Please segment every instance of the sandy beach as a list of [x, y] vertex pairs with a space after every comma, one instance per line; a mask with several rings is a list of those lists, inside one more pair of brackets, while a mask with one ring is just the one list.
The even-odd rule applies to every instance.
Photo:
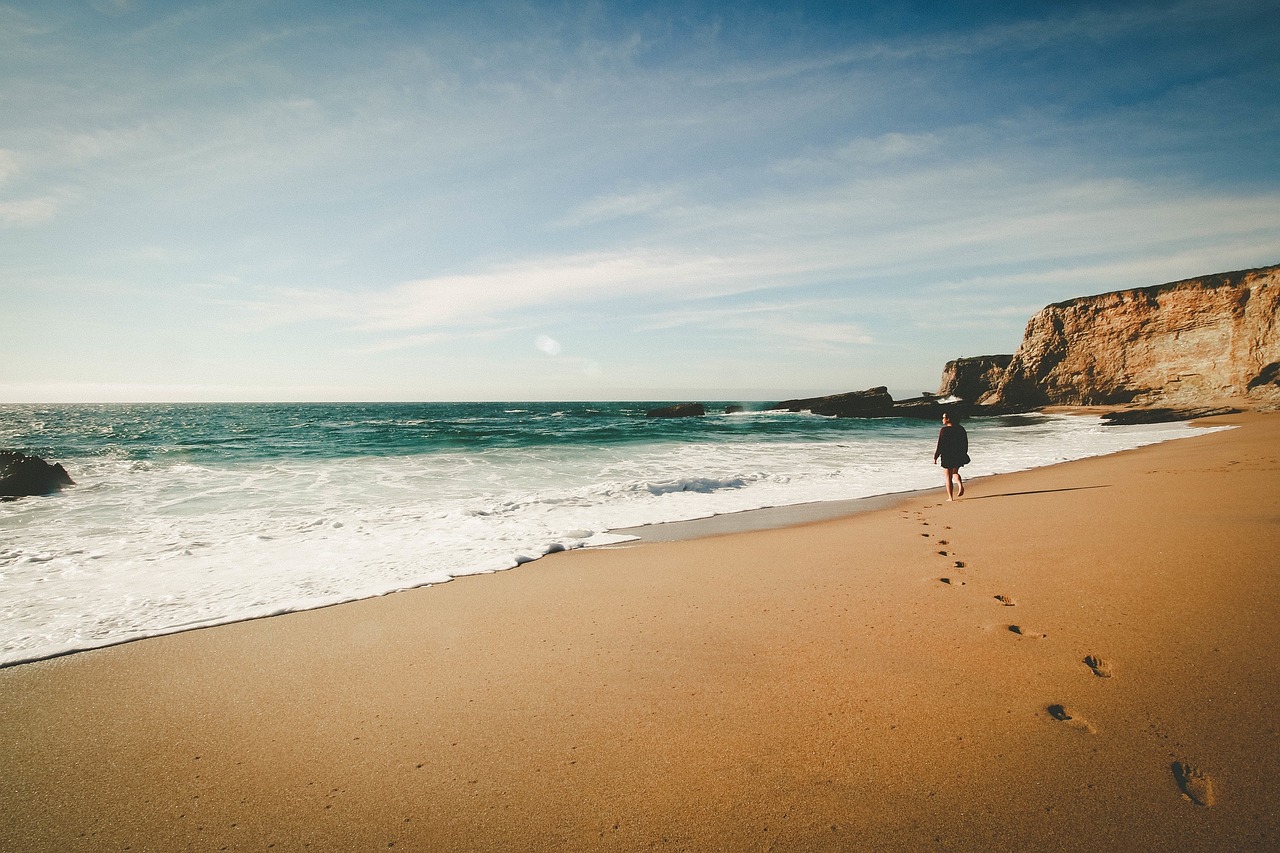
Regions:
[[1280, 637], [1280, 498], [1280, 414], [1217, 418], [1237, 429], [1038, 470], [973, 481], [962, 501], [945, 504], [941, 488], [866, 513], [791, 527], [557, 554], [514, 570], [341, 606], [174, 635], [0, 670], [0, 849], [5, 851], [348, 850], [1259, 850], [1280, 848]]

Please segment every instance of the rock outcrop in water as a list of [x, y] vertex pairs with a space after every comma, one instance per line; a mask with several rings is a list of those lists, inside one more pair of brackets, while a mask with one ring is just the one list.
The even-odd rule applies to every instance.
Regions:
[[646, 417], [653, 418], [703, 417], [706, 413], [705, 406], [700, 403], [682, 403], [650, 410], [646, 413]]
[[1154, 405], [1193, 406], [1233, 399], [1270, 407], [1280, 404], [1280, 265], [1074, 299], [1048, 306], [1030, 320], [1023, 341], [993, 390], [979, 401], [1007, 406], [1081, 405]]
[[11, 498], [55, 494], [65, 485], [75, 484], [61, 464], [51, 464], [40, 458], [9, 450], [0, 450], [0, 498]]
[[770, 407], [771, 411], [810, 412], [820, 415], [840, 417], [872, 418], [890, 416], [894, 402], [884, 385], [862, 391], [845, 393], [820, 397], [788, 400], [776, 404]]
[[781, 402], [770, 407], [771, 411], [811, 412], [819, 415], [848, 418], [883, 418], [898, 417], [937, 420], [945, 409], [962, 414], [966, 407], [962, 404], [942, 404], [936, 396], [928, 395], [895, 402], [884, 385], [866, 390], [812, 398], [795, 399]]

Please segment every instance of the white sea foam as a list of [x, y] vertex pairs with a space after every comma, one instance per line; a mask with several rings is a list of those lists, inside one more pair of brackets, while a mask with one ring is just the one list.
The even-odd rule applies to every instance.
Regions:
[[[754, 441], [539, 447], [387, 457], [278, 460], [226, 467], [107, 458], [88, 460], [75, 471], [79, 485], [60, 496], [0, 504], [0, 663], [11, 663], [195, 627], [310, 608], [512, 567], [554, 551], [620, 541], [610, 530], [766, 507], [862, 497], [938, 486], [940, 477], [920, 432], [869, 431], [844, 440], [801, 442]], [[1194, 434], [1186, 425], [1102, 427], [1097, 419], [1061, 416], [1033, 419], [1017, 429], [970, 424], [974, 463], [965, 470], [969, 477], [1019, 470]]]

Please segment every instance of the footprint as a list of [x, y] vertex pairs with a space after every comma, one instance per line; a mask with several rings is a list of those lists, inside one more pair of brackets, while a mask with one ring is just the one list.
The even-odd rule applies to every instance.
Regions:
[[963, 569], [966, 565], [964, 561], [954, 561], [954, 567], [959, 569]]
[[937, 544], [942, 545], [947, 545], [949, 544], [948, 540], [938, 540]]
[[1009, 625], [1008, 630], [1013, 633], [1022, 636], [1035, 639], [1043, 639], [1048, 636], [1044, 633], [1036, 631], [1017, 625]]
[[945, 584], [962, 586], [966, 585], [966, 582], [962, 580], [944, 577], [939, 580]]
[[941, 556], [949, 556], [948, 552], [944, 550], [941, 550], [936, 553]]
[[923, 537], [927, 538], [930, 537], [931, 534], [927, 533], [921, 533], [920, 535]]
[[1002, 594], [994, 595], [995, 599], [1005, 606], [1015, 606], [1016, 602], [1010, 597]]
[[1047, 707], [1046, 712], [1055, 720], [1066, 723], [1070, 726], [1092, 734], [1096, 732], [1095, 727], [1090, 723], [1077, 715], [1073, 714], [1061, 704], [1054, 704]]
[[1096, 676], [1103, 678], [1108, 678], [1112, 677], [1112, 666], [1104, 659], [1095, 655], [1090, 655], [1083, 659], [1084, 664], [1090, 668]]
[[1208, 807], [1215, 805], [1216, 797], [1212, 778], [1193, 766], [1182, 762], [1175, 762], [1170, 766], [1179, 787], [1185, 797], [1195, 804]]

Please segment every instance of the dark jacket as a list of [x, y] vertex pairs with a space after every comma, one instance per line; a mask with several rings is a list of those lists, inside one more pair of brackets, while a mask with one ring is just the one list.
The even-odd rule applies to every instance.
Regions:
[[949, 469], [959, 468], [971, 461], [968, 455], [968, 440], [967, 433], [963, 427], [957, 424], [941, 427], [934, 457], [936, 461], [940, 456], [942, 467]]

